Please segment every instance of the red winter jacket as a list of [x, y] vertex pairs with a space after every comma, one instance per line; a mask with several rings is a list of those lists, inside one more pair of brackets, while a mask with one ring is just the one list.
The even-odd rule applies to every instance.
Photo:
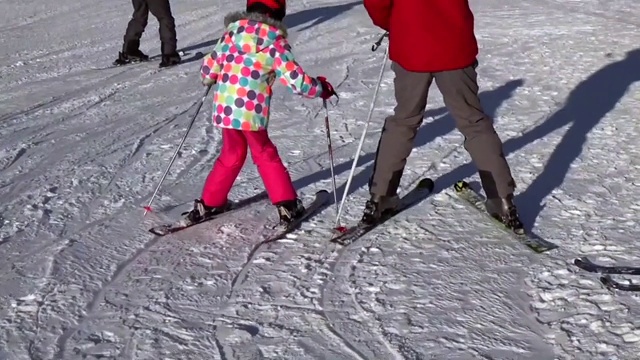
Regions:
[[389, 58], [408, 71], [421, 72], [435, 72], [459, 69], [469, 66], [474, 62], [478, 53], [478, 47], [474, 32], [474, 18], [467, 0], [364, 0], [364, 6], [375, 25], [380, 27], [389, 32]]

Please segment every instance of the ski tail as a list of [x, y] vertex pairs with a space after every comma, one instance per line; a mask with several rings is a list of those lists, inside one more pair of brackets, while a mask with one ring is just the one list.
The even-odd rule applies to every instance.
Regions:
[[302, 215], [283, 225], [278, 224], [274, 228], [278, 230], [276, 234], [261, 242], [260, 245], [278, 240], [297, 229], [300, 225], [323, 208], [331, 199], [329, 191], [323, 189], [315, 193], [313, 200], [305, 205], [305, 210]]
[[239, 210], [244, 207], [233, 207], [230, 209], [216, 214], [211, 216], [206, 217], [201, 220], [196, 222], [192, 222], [185, 218], [169, 223], [158, 225], [151, 228], [148, 231], [158, 236], [165, 236], [185, 229], [199, 224], [219, 218], [223, 216], [227, 216]]
[[191, 222], [184, 218], [176, 221], [158, 225], [147, 230], [157, 236], [165, 236], [205, 222], [213, 220], [223, 216], [227, 216], [232, 214], [251, 205], [266, 199], [266, 194], [261, 194], [236, 202], [232, 203], [231, 207], [225, 211], [208, 217], [197, 222]]
[[480, 212], [490, 219], [491, 219], [493, 224], [498, 224], [500, 228], [504, 230], [514, 237], [514, 238], [528, 247], [536, 253], [543, 253], [557, 248], [558, 246], [555, 244], [546, 240], [535, 233], [526, 231], [522, 233], [517, 233], [503, 224], [503, 223], [489, 214], [486, 210], [484, 205], [486, 200], [486, 198], [471, 187], [466, 181], [460, 180], [453, 187], [454, 191], [458, 198], [471, 208]]
[[[259, 197], [255, 197], [235, 203], [227, 210], [208, 217], [196, 222], [191, 222], [185, 218], [172, 222], [155, 226], [147, 230], [157, 236], [165, 236], [205, 222], [220, 218], [220, 217], [233, 215], [235, 213], [258, 201], [263, 199], [263, 195]], [[320, 190], [315, 194], [315, 198], [309, 205], [305, 207], [305, 212], [301, 217], [297, 218], [287, 225], [284, 229], [295, 228], [295, 226], [303, 221], [317, 210], [328, 201], [329, 193], [325, 190]]]
[[640, 292], [640, 284], [634, 284], [622, 283], [615, 280], [608, 274], [600, 277], [600, 281], [603, 285], [609, 289], [613, 289], [622, 291], [635, 292]]

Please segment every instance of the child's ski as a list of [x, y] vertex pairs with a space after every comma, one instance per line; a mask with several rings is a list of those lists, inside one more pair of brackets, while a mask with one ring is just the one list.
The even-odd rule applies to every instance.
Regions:
[[508, 228], [500, 221], [489, 214], [486, 210], [484, 205], [486, 200], [484, 196], [472, 189], [467, 182], [460, 180], [454, 186], [454, 191], [459, 198], [464, 201], [466, 205], [480, 212], [492, 220], [493, 223], [499, 224], [501, 229], [503, 229], [519, 241], [535, 252], [542, 253], [557, 248], [558, 246], [544, 239], [538, 235], [532, 232], [526, 232], [522, 234], [516, 233], [512, 229]]
[[150, 232], [158, 236], [164, 236], [202, 223], [216, 219], [222, 216], [230, 215], [246, 207], [247, 206], [259, 201], [261, 199], [247, 199], [238, 202], [232, 203], [228, 210], [215, 214], [197, 222], [192, 222], [185, 218], [176, 221], [155, 226], [149, 229]]
[[[198, 222], [191, 222], [185, 218], [179, 220], [172, 223], [158, 225], [149, 229], [150, 232], [158, 236], [163, 236], [174, 233], [199, 224], [216, 219], [222, 216], [232, 215], [233, 213], [239, 211], [254, 202], [252, 201], [242, 201], [231, 205], [230, 209], [206, 218]], [[315, 198], [312, 202], [306, 209], [305, 215], [293, 222], [292, 224], [295, 225], [296, 221], [300, 222], [316, 210], [328, 200], [329, 196], [327, 190], [321, 190], [315, 194]]]
[[424, 178], [419, 181], [417, 185], [400, 199], [400, 203], [395, 210], [387, 214], [377, 222], [375, 224], [369, 225], [358, 224], [348, 228], [342, 233], [331, 239], [331, 242], [345, 246], [355, 241], [378, 226], [405, 210], [411, 207], [415, 204], [423, 200], [432, 193], [435, 185], [433, 181], [429, 178]]

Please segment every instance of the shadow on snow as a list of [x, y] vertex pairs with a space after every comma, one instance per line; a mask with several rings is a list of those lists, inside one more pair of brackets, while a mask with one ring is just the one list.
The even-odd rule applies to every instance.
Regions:
[[[354, 1], [345, 4], [306, 9], [286, 16], [284, 20], [285, 25], [289, 28], [293, 28], [305, 24], [309, 24], [297, 30], [300, 31], [304, 31], [333, 19], [357, 6], [362, 4], [362, 1]], [[216, 39], [206, 41], [196, 44], [181, 48], [182, 51], [187, 52], [195, 50], [210, 51], [217, 43], [220, 38], [214, 38]]]

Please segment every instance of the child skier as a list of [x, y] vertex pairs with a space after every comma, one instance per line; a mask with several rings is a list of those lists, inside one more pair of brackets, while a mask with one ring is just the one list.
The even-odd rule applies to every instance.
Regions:
[[286, 13], [286, 0], [247, 0], [246, 11], [228, 14], [224, 21], [226, 29], [212, 53], [205, 57], [200, 71], [205, 85], [212, 85], [213, 99], [213, 125], [222, 128], [222, 147], [221, 152], [207, 178], [202, 191], [202, 198], [195, 200], [194, 209], [187, 213], [187, 219], [194, 223], [229, 209], [228, 195], [245, 161], [248, 147], [261, 177], [272, 204], [276, 206], [282, 223], [287, 223], [302, 215], [305, 209], [298, 197], [289, 174], [267, 132], [273, 82], [278, 79], [296, 93], [309, 98], [321, 97], [327, 99], [336, 94], [331, 84], [323, 77], [313, 78], [307, 75], [294, 58], [287, 40], [287, 30], [282, 21]]

